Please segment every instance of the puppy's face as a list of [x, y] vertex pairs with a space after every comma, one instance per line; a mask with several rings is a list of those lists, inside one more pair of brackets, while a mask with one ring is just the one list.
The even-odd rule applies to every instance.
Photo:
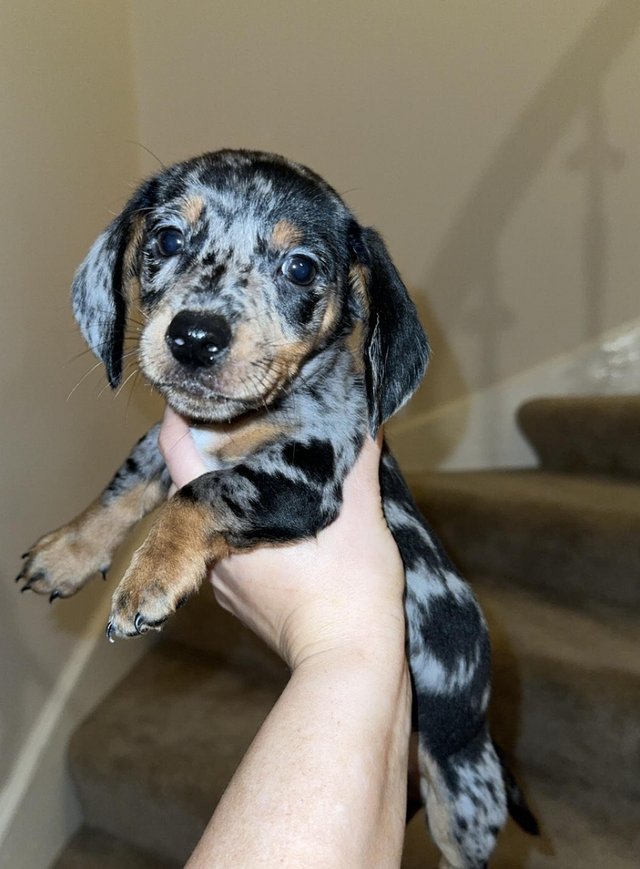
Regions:
[[216, 160], [197, 161], [174, 168], [159, 178], [155, 204], [133, 217], [134, 227], [127, 255], [139, 282], [139, 302], [144, 318], [139, 350], [140, 365], [147, 378], [179, 413], [206, 420], [229, 419], [249, 409], [267, 405], [291, 383], [304, 361], [328, 343], [339, 325], [349, 265], [346, 237], [348, 212], [328, 188], [289, 164], [266, 161], [260, 166], [255, 159], [220, 155]]
[[180, 414], [205, 421], [229, 420], [253, 409], [266, 407], [291, 386], [304, 363], [339, 337], [358, 331], [350, 346], [358, 371], [364, 371], [372, 432], [408, 399], [423, 375], [428, 347], [414, 308], [378, 234], [359, 226], [336, 192], [311, 170], [273, 154], [220, 150], [171, 167], [141, 185], [123, 211], [99, 237], [76, 274], [73, 287], [74, 313], [90, 346], [103, 361], [112, 387], [121, 382], [127, 309], [136, 291], [143, 319], [139, 348], [140, 365], [148, 379]]

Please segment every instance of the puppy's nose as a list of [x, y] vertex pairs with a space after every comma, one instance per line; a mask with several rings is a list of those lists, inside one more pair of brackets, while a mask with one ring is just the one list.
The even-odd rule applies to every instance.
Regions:
[[211, 366], [215, 363], [231, 341], [231, 330], [227, 320], [218, 315], [192, 311], [182, 311], [174, 317], [167, 330], [165, 338], [173, 356], [178, 362], [192, 369]]

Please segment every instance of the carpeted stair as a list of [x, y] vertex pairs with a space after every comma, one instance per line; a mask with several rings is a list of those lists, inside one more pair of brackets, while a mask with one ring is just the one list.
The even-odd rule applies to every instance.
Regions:
[[[510, 756], [543, 828], [543, 837], [534, 841], [509, 824], [491, 866], [497, 869], [635, 869], [640, 851], [640, 397], [536, 400], [521, 408], [519, 422], [541, 459], [540, 471], [428, 474], [411, 481], [423, 510], [477, 590], [490, 624], [494, 649], [493, 731]], [[178, 614], [165, 637], [77, 730], [68, 754], [86, 822], [55, 863], [56, 869], [162, 869], [183, 865], [243, 753], [286, 681], [286, 669], [216, 605], [208, 588]], [[408, 826], [403, 869], [438, 865], [420, 816]]]

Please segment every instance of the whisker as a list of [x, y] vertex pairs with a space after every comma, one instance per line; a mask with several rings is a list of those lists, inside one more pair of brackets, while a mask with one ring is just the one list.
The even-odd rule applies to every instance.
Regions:
[[119, 386], [115, 392], [113, 398], [117, 399], [122, 392], [126, 385], [131, 379], [133, 377], [138, 373], [139, 370], [136, 365], [133, 370], [123, 381]]
[[125, 423], [128, 422], [131, 403], [136, 387], [139, 382], [139, 377], [141, 373], [140, 369], [138, 369], [134, 372], [135, 375], [132, 386], [129, 393], [125, 410]]
[[74, 393], [87, 377], [91, 374], [98, 368], [102, 365], [102, 361], [100, 360], [93, 365], [80, 379], [75, 385], [67, 396], [66, 401], [68, 401]]
[[167, 168], [166, 166], [154, 152], [146, 146], [140, 142], [136, 140], [128, 140], [128, 144], [132, 144], [140, 148], [147, 153], [156, 160], [162, 170]]

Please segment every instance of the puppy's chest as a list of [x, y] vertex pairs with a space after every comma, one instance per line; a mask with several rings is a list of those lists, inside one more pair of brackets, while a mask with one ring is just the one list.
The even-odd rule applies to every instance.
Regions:
[[293, 431], [293, 427], [278, 421], [264, 418], [241, 425], [235, 424], [226, 426], [222, 425], [191, 428], [191, 435], [207, 467], [210, 472], [232, 468], [250, 456], [269, 445], [286, 439]]

